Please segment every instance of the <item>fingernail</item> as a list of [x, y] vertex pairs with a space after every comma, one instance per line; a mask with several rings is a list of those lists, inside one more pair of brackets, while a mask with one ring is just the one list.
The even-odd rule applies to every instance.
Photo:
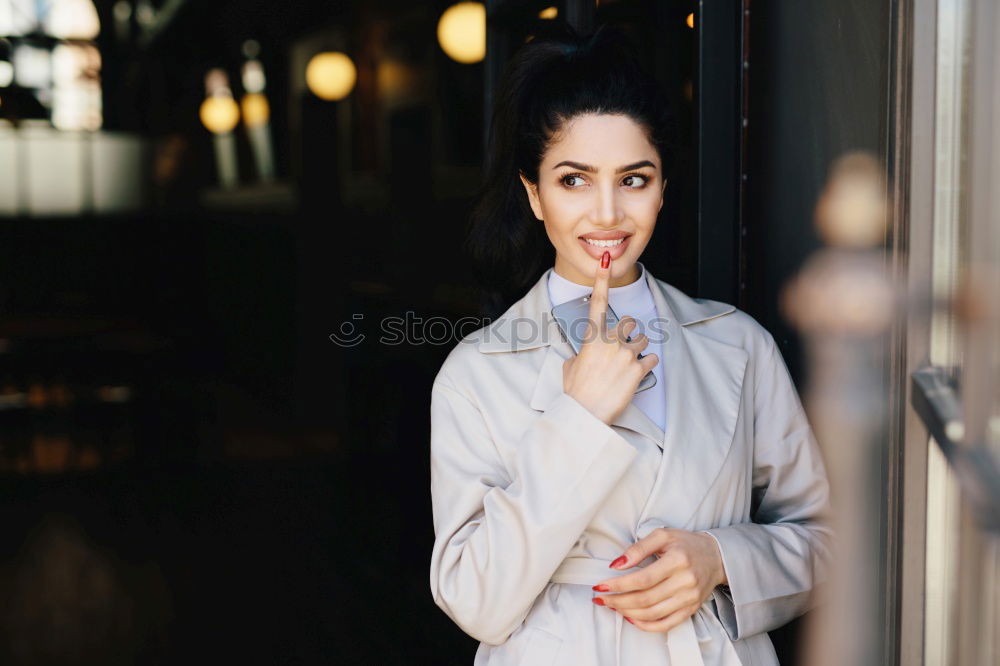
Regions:
[[624, 555], [618, 558], [612, 562], [609, 566], [611, 568], [616, 568], [622, 565], [624, 565], [627, 559]]
[[610, 255], [609, 251], [605, 251], [602, 256], [601, 263], [601, 268], [604, 269], [608, 268], [610, 261]]
[[630, 618], [626, 616], [624, 619], [628, 621], [632, 624], [634, 625], [635, 624], [633, 620]]
[[610, 590], [609, 586], [605, 584], [600, 584], [602, 585], [596, 585], [591, 588], [594, 590], [600, 592], [609, 592]]
[[603, 599], [602, 599], [598, 597], [594, 597], [593, 600], [594, 603], [601, 606], [605, 606], [606, 605]]

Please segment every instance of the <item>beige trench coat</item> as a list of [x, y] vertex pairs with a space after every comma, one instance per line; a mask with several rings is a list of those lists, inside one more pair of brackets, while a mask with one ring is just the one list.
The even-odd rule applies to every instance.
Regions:
[[[826, 524], [829, 489], [820, 452], [784, 362], [771, 335], [748, 314], [721, 302], [691, 298], [645, 272], [668, 336], [662, 354], [666, 399], [666, 433], [631, 402], [611, 426], [604, 423], [563, 391], [562, 362], [573, 354], [549, 315], [548, 272], [499, 319], [463, 338], [452, 350], [436, 376], [432, 389], [430, 474], [435, 538], [430, 566], [430, 587], [436, 604], [466, 633], [480, 641], [474, 666], [769, 665], [778, 663], [767, 633], [808, 610], [813, 589], [826, 575], [831, 534]], [[594, 584], [617, 573], [607, 566], [628, 546], [660, 526], [706, 531], [718, 539], [730, 588], [717, 588], [694, 616], [668, 633], [645, 632], [623, 621], [620, 613], [592, 603]]]

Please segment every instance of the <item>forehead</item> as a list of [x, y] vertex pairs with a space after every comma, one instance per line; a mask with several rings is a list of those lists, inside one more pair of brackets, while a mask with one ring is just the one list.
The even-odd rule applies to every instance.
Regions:
[[616, 114], [584, 114], [575, 117], [563, 125], [560, 132], [554, 136], [543, 158], [543, 163], [556, 163], [566, 159], [582, 162], [596, 166], [606, 165], [615, 167], [641, 159], [649, 159], [658, 164], [657, 150], [649, 141], [643, 128], [630, 117]]

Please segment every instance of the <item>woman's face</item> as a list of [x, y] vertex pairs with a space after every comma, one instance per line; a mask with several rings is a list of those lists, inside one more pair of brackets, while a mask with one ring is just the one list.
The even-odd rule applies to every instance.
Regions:
[[657, 150], [649, 141], [640, 125], [627, 116], [606, 114], [582, 114], [568, 121], [550, 144], [539, 167], [538, 184], [532, 184], [521, 174], [535, 216], [544, 222], [546, 232], [556, 251], [554, 271], [575, 283], [591, 285], [602, 254], [609, 250], [612, 260], [611, 287], [629, 284], [639, 277], [636, 263], [651, 237], [663, 199], [665, 183]]

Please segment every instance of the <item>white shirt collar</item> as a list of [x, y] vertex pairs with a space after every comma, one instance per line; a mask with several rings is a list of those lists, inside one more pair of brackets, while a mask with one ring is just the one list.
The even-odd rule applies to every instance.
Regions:
[[[628, 284], [616, 287], [609, 287], [608, 292], [609, 303], [614, 311], [620, 316], [627, 314], [634, 316], [643, 314], [651, 307], [656, 308], [647, 282], [644, 265], [638, 261], [636, 263], [640, 270], [638, 279]], [[560, 275], [554, 269], [549, 272], [548, 287], [550, 300], [553, 305], [564, 303], [592, 292], [592, 286], [575, 283]]]

